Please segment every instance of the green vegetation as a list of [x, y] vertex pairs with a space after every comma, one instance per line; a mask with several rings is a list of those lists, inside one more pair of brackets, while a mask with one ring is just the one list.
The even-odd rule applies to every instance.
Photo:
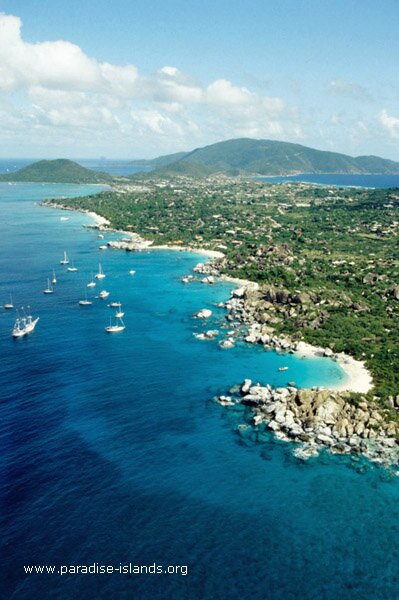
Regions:
[[255, 174], [275, 176], [303, 173], [399, 173], [399, 163], [373, 156], [352, 157], [342, 154], [317, 150], [297, 144], [267, 140], [244, 139], [230, 140], [199, 148], [187, 153], [181, 153], [160, 157], [151, 161], [135, 161], [135, 165], [143, 164], [153, 166], [161, 175], [170, 174], [184, 174], [192, 176], [204, 176], [214, 173], [222, 173], [230, 175], [242, 175]]
[[367, 363], [376, 384], [373, 391], [383, 402], [399, 393], [399, 190], [374, 190], [319, 187], [303, 184], [268, 184], [261, 181], [222, 177], [196, 179], [180, 176], [162, 179], [148, 177], [97, 195], [67, 201], [68, 206], [95, 211], [108, 219], [115, 228], [133, 231], [158, 244], [182, 244], [224, 251], [225, 257], [219, 269], [226, 274], [259, 282], [262, 286], [262, 300], [257, 310], [257, 318], [271, 327], [278, 333], [286, 333], [295, 338], [349, 353]]
[[13, 173], [8, 173], [0, 175], [0, 181], [21, 182], [70, 183], [85, 184], [88, 183], [109, 183], [113, 178], [107, 173], [96, 172], [86, 168], [70, 160], [64, 159], [58, 159], [56, 160], [41, 160], [25, 167]]

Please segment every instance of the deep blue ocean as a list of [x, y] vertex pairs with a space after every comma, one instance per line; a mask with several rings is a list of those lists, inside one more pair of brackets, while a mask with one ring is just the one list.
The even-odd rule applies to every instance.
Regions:
[[[332, 383], [343, 377], [339, 367], [328, 359], [302, 360], [243, 345], [230, 350], [221, 350], [216, 343], [197, 340], [191, 334], [206, 327], [191, 316], [199, 308], [210, 307], [215, 313], [206, 328], [223, 326], [225, 312], [213, 305], [228, 298], [232, 284], [183, 284], [179, 281], [203, 256], [170, 251], [131, 253], [98, 249], [97, 231], [81, 227], [89, 222], [88, 216], [38, 206], [39, 199], [93, 193], [95, 186], [0, 184], [0, 305], [8, 301], [10, 291], [17, 307], [30, 305], [33, 316], [41, 316], [35, 332], [27, 338], [14, 341], [10, 335], [15, 315], [0, 308], [0, 476], [1, 558], [0, 597], [15, 600], [123, 599], [146, 600], [391, 600], [399, 597], [399, 481], [377, 467], [326, 454], [303, 465], [292, 457], [290, 446], [251, 429], [237, 430], [246, 418], [244, 411], [224, 408], [213, 402], [211, 397], [250, 376], [255, 381], [283, 384], [293, 379], [301, 386]], [[25, 574], [24, 565], [94, 565], [187, 566], [188, 574]], [[107, 301], [95, 299], [92, 307], [82, 308], [77, 304], [100, 260], [107, 277], [88, 296], [94, 296], [102, 286], [112, 293]], [[106, 306], [109, 300], [121, 300], [125, 313], [126, 331], [112, 336], [104, 332], [112, 310]], [[78, 268], [77, 273], [69, 273], [58, 263], [65, 249]], [[58, 279], [53, 296], [42, 293], [54, 267]], [[288, 374], [277, 370], [281, 365], [289, 366]]]

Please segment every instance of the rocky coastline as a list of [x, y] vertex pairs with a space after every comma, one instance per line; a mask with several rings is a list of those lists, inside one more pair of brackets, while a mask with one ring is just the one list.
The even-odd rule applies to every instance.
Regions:
[[[390, 405], [385, 409], [377, 405], [367, 394], [372, 388], [372, 379], [364, 364], [343, 353], [336, 353], [330, 348], [316, 348], [300, 340], [276, 335], [273, 328], [276, 301], [283, 300], [283, 310], [290, 310], [294, 307], [308, 304], [309, 296], [298, 291], [295, 298], [278, 297], [279, 290], [261, 288], [258, 284], [250, 282], [240, 282], [242, 287], [232, 290], [230, 297], [224, 305], [227, 311], [226, 320], [236, 328], [236, 333], [240, 336], [239, 327], [245, 326], [242, 338], [246, 343], [261, 344], [266, 350], [271, 349], [280, 353], [290, 353], [305, 357], [323, 356], [338, 362], [348, 374], [347, 381], [336, 389], [325, 389], [318, 387], [299, 389], [293, 385], [275, 388], [270, 385], [253, 384], [249, 379], [232, 389], [232, 393], [215, 397], [216, 402], [226, 407], [241, 405], [249, 408], [251, 426], [258, 428], [267, 428], [279, 441], [294, 442], [293, 454], [302, 461], [318, 455], [322, 448], [334, 454], [362, 456], [375, 463], [390, 468], [399, 467], [399, 422], [392, 419], [392, 411], [399, 411], [399, 395], [391, 399]], [[196, 266], [193, 271], [207, 277], [219, 278], [222, 261], [214, 260]], [[213, 339], [215, 336], [205, 334], [199, 339]], [[232, 347], [218, 342], [223, 348]], [[357, 393], [354, 399], [353, 392]]]
[[[269, 385], [263, 386], [258, 384], [254, 385], [251, 380], [245, 380], [239, 387], [239, 391], [233, 390], [232, 394], [217, 396], [216, 401], [223, 406], [242, 405], [249, 408], [251, 415], [251, 425], [257, 428], [264, 427], [271, 431], [276, 439], [286, 442], [296, 442], [293, 453], [298, 459], [305, 460], [318, 455], [322, 449], [326, 449], [333, 454], [360, 455], [385, 467], [399, 467], [399, 423], [387, 420], [387, 413], [378, 408], [365, 398], [361, 398], [356, 405], [350, 401], [350, 393], [318, 388], [300, 389], [293, 386], [274, 388]], [[396, 400], [399, 406], [399, 395]]]

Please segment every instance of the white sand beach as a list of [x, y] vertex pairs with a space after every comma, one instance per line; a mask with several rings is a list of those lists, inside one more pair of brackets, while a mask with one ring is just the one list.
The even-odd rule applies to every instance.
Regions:
[[[341, 366], [347, 377], [345, 381], [339, 384], [329, 387], [337, 391], [349, 391], [361, 393], [367, 393], [373, 386], [373, 380], [363, 361], [359, 361], [344, 353], [334, 354], [328, 358], [335, 360]], [[299, 342], [298, 349], [295, 354], [301, 358], [308, 358], [321, 357], [325, 356], [325, 349], [320, 347], [316, 347], [304, 342]]]

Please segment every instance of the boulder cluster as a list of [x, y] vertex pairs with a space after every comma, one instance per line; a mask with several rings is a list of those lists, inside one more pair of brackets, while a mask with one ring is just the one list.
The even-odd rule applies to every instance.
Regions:
[[273, 431], [276, 438], [283, 441], [293, 441], [301, 443], [293, 451], [298, 458], [305, 459], [317, 455], [320, 449], [324, 447], [334, 454], [360, 454], [375, 462], [388, 466], [399, 465], [399, 424], [385, 419], [384, 411], [374, 405], [363, 396], [356, 406], [350, 400], [350, 394], [318, 388], [306, 389], [298, 389], [294, 386], [275, 388], [271, 386], [252, 385], [251, 380], [245, 380], [241, 386], [239, 395], [221, 396], [217, 399], [220, 404], [228, 406], [238, 404], [251, 407], [253, 424], [257, 427], [263, 424], [269, 429]]
[[[306, 327], [316, 329], [328, 318], [328, 312], [325, 308], [327, 300], [321, 299], [315, 294], [298, 290], [291, 292], [283, 288], [277, 288], [270, 285], [258, 286], [248, 285], [232, 292], [232, 296], [226, 304], [230, 320], [238, 320], [246, 324], [257, 323], [266, 325], [272, 330], [279, 323], [287, 319], [294, 324], [298, 331], [300, 337], [300, 330]], [[330, 304], [337, 301], [329, 301]]]

